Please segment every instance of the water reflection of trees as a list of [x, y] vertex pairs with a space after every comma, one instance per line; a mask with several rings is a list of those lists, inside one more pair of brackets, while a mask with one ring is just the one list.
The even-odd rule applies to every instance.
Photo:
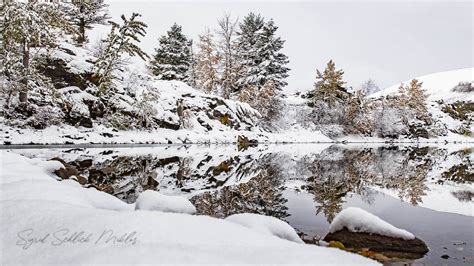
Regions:
[[422, 151], [408, 148], [404, 149], [383, 147], [374, 149], [346, 149], [334, 146], [317, 155], [305, 158], [307, 164], [311, 165], [310, 170], [311, 174], [307, 179], [306, 191], [313, 194], [316, 205], [316, 214], [323, 213], [329, 222], [342, 210], [342, 205], [348, 192], [359, 193], [366, 202], [370, 202], [370, 194], [364, 189], [371, 185], [396, 190], [400, 198], [410, 202], [415, 205], [420, 202], [427, 189], [426, 182], [428, 172], [431, 168], [432, 162], [428, 153], [428, 149]]
[[[309, 153], [301, 155], [288, 153], [273, 153], [261, 154], [257, 152], [238, 153], [231, 155], [206, 153], [184, 157], [159, 157], [158, 155], [118, 156], [108, 153], [106, 157], [91, 163], [92, 159], [67, 162], [79, 170], [78, 174], [85, 177], [89, 184], [114, 195], [129, 203], [133, 203], [141, 191], [148, 189], [160, 190], [170, 193], [178, 194], [205, 191], [192, 199], [201, 213], [219, 217], [224, 217], [235, 213], [250, 212], [270, 215], [282, 218], [288, 215], [283, 196], [284, 183], [290, 181], [304, 182], [302, 189], [313, 195], [317, 214], [324, 214], [330, 222], [341, 209], [348, 193], [357, 193], [369, 204], [372, 200], [369, 187], [379, 187], [395, 191], [400, 198], [415, 205], [421, 202], [428, 189], [427, 185], [428, 173], [434, 168], [439, 175], [439, 182], [473, 182], [473, 170], [470, 158], [471, 150], [465, 150], [449, 154], [445, 149], [404, 147], [350, 148], [343, 146], [333, 146], [319, 153]], [[454, 195], [461, 200], [472, 200], [472, 192]], [[456, 163], [440, 166], [444, 161]]]
[[238, 213], [255, 213], [267, 215], [282, 219], [288, 216], [286, 204], [287, 200], [281, 195], [284, 188], [284, 172], [277, 164], [273, 164], [272, 161], [276, 156], [268, 156], [258, 161], [262, 169], [258, 174], [247, 182], [232, 186], [227, 186], [215, 191], [209, 191], [196, 196], [191, 199], [197, 209], [198, 213], [218, 217], [224, 217]]

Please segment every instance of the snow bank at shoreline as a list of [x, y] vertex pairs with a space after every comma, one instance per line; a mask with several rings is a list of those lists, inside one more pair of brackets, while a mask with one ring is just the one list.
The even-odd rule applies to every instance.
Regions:
[[64, 125], [60, 127], [56, 126], [52, 126], [42, 130], [13, 128], [0, 124], [3, 130], [3, 138], [0, 144], [9, 144], [18, 145], [33, 144], [37, 145], [72, 144], [211, 144], [224, 144], [237, 143], [239, 136], [245, 137], [253, 141], [257, 141], [260, 143], [326, 143], [334, 141], [320, 132], [305, 131], [277, 133], [232, 130], [224, 131], [214, 130], [216, 131], [203, 132], [183, 129], [183, 130], [160, 129], [147, 131], [143, 130], [120, 131], [112, 130], [103, 126], [97, 126], [91, 129], [83, 128], [77, 128], [72, 126]]
[[396, 227], [384, 221], [378, 217], [362, 209], [355, 207], [349, 207], [340, 212], [334, 219], [330, 226], [329, 231], [330, 233], [334, 233], [345, 228], [352, 232], [359, 232], [363, 233], [376, 234], [390, 237], [399, 238], [407, 240], [413, 239], [416, 237], [413, 234], [405, 230]]
[[112, 196], [94, 189], [85, 189], [74, 181], [56, 181], [49, 172], [57, 166], [39, 164], [33, 160], [9, 152], [1, 151], [0, 192], [2, 213], [0, 223], [2, 265], [60, 264], [118, 263], [123, 264], [164, 263], [265, 263], [373, 265], [377, 263], [361, 256], [339, 250], [295, 243], [262, 233], [231, 222], [211, 217], [138, 210], [134, 211], [134, 206], [124, 203]]
[[331, 139], [318, 131], [314, 132], [305, 130], [295, 131], [288, 131], [280, 133], [259, 132], [247, 131], [219, 131], [201, 132], [189, 130], [182, 130], [160, 129], [148, 131], [143, 130], [123, 131], [115, 131], [102, 126], [97, 126], [91, 129], [74, 127], [65, 125], [60, 127], [56, 126], [52, 126], [42, 130], [11, 128], [0, 123], [2, 137], [0, 140], [0, 145], [54, 145], [77, 144], [230, 144], [237, 143], [239, 136], [245, 137], [250, 140], [254, 140], [261, 144], [282, 143], [338, 143], [342, 142], [347, 143], [474, 143], [474, 138], [451, 133], [444, 137], [440, 137], [429, 139], [410, 139], [406, 138], [392, 139], [386, 139], [374, 137], [351, 136], [347, 136], [335, 139]]

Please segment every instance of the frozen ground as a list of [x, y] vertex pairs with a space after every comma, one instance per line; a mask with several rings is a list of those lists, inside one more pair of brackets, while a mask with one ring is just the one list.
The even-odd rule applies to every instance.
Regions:
[[209, 217], [141, 210], [135, 211], [133, 205], [127, 204], [108, 194], [91, 189], [84, 189], [74, 181], [59, 182], [50, 174], [51, 170], [59, 167], [58, 163], [42, 163], [3, 150], [0, 154], [1, 168], [1, 199], [0, 203], [2, 211], [0, 223], [2, 265], [73, 264], [109, 263], [114, 264], [177, 263], [256, 263], [329, 264], [368, 265], [377, 263], [368, 259], [339, 250], [295, 243], [228, 221]]

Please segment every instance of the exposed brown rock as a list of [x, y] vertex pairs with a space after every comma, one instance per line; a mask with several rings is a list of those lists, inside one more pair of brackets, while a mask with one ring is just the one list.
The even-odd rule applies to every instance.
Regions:
[[345, 228], [334, 233], [330, 233], [323, 239], [327, 242], [334, 241], [340, 241], [346, 248], [357, 249], [367, 248], [369, 250], [393, 256], [397, 256], [401, 257], [414, 259], [415, 258], [420, 258], [429, 251], [427, 246], [423, 241], [418, 238], [408, 240], [379, 235], [378, 234], [360, 233], [351, 232]]

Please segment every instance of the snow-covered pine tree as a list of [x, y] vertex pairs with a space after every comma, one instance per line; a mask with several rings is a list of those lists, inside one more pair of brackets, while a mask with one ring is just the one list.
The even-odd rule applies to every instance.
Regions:
[[237, 60], [236, 41], [236, 30], [238, 19], [233, 20], [229, 14], [225, 14], [223, 17], [218, 20], [218, 30], [217, 28], [218, 43], [217, 45], [218, 51], [221, 56], [221, 67], [220, 65], [221, 73], [220, 83], [221, 87], [221, 96], [225, 98], [229, 98], [232, 92], [237, 90], [236, 86], [238, 74]]
[[191, 51], [192, 41], [187, 38], [182, 32], [182, 27], [175, 23], [174, 23], [169, 31], [159, 39], [159, 47], [155, 49], [156, 54], [150, 64], [150, 69], [154, 75], [158, 76], [159, 79], [168, 80], [178, 80], [188, 82], [188, 75], [192, 57]]
[[258, 88], [264, 85], [263, 77], [260, 76], [260, 70], [259, 66], [262, 61], [262, 59], [259, 54], [259, 41], [265, 23], [263, 18], [259, 14], [249, 13], [239, 25], [239, 30], [237, 33], [238, 37], [237, 41], [239, 64], [239, 77], [237, 81], [238, 90], [246, 88], [250, 86], [256, 86]]
[[216, 91], [219, 79], [218, 76], [218, 65], [221, 58], [217, 51], [215, 41], [214, 43], [213, 35], [208, 28], [203, 34], [199, 35], [198, 52], [196, 55], [196, 79], [197, 87], [209, 93]]
[[19, 99], [20, 103], [24, 103], [28, 102], [28, 92], [33, 85], [43, 82], [43, 78], [36, 70], [37, 57], [31, 56], [31, 50], [35, 49], [55, 47], [61, 34], [74, 32], [72, 26], [66, 19], [63, 12], [53, 4], [47, 3], [9, 1], [4, 3], [0, 7], [2, 46], [0, 50], [0, 62], [2, 73], [10, 83], [12, 87], [19, 87]]
[[103, 52], [94, 64], [94, 75], [99, 86], [98, 95], [101, 95], [113, 86], [112, 82], [116, 77], [114, 72], [122, 67], [124, 63], [122, 58], [123, 54], [140, 57], [144, 61], [148, 56], [138, 45], [141, 39], [138, 38], [145, 36], [147, 25], [143, 22], [136, 19], [140, 17], [141, 14], [133, 13], [129, 20], [125, 15], [121, 15], [122, 25], [112, 21], [108, 22], [113, 26], [106, 40], [103, 41], [105, 47]]
[[333, 60], [330, 60], [327, 64], [326, 68], [323, 72], [317, 71], [317, 81], [314, 88], [312, 97], [313, 101], [318, 100], [324, 101], [328, 104], [330, 108], [337, 102], [345, 101], [349, 96], [349, 94], [344, 87], [343, 87], [345, 83], [342, 78], [343, 78], [344, 70], [336, 70], [335, 64]]
[[288, 84], [284, 81], [288, 76], [288, 71], [291, 70], [285, 66], [289, 63], [288, 57], [280, 51], [282, 50], [284, 42], [281, 38], [276, 36], [275, 34], [278, 28], [272, 19], [264, 25], [257, 44], [258, 48], [258, 52], [261, 61], [258, 66], [259, 72], [257, 80], [264, 84], [271, 82], [273, 88], [278, 91]]
[[80, 44], [87, 42], [86, 30], [92, 29], [93, 24], [100, 24], [105, 25], [110, 18], [107, 9], [109, 6], [101, 1], [95, 1], [77, 0], [70, 3], [65, 3], [61, 5], [67, 15], [68, 19], [72, 22], [73, 25], [77, 27], [77, 33], [76, 41]]
[[[238, 47], [241, 70], [238, 82], [242, 92], [249, 96], [249, 90], [255, 89], [257, 94], [261, 96], [256, 99], [252, 99], [251, 105], [262, 113], [265, 121], [268, 122], [276, 117], [278, 113], [276, 109], [268, 109], [266, 108], [280, 107], [277, 100], [279, 91], [288, 84], [284, 81], [288, 76], [289, 68], [286, 67], [289, 61], [287, 56], [281, 52], [284, 42], [281, 38], [276, 36], [277, 27], [275, 25], [273, 20], [269, 20], [266, 24], [261, 16], [250, 13], [239, 26], [240, 30], [238, 33]], [[249, 97], [239, 97], [243, 99]]]

